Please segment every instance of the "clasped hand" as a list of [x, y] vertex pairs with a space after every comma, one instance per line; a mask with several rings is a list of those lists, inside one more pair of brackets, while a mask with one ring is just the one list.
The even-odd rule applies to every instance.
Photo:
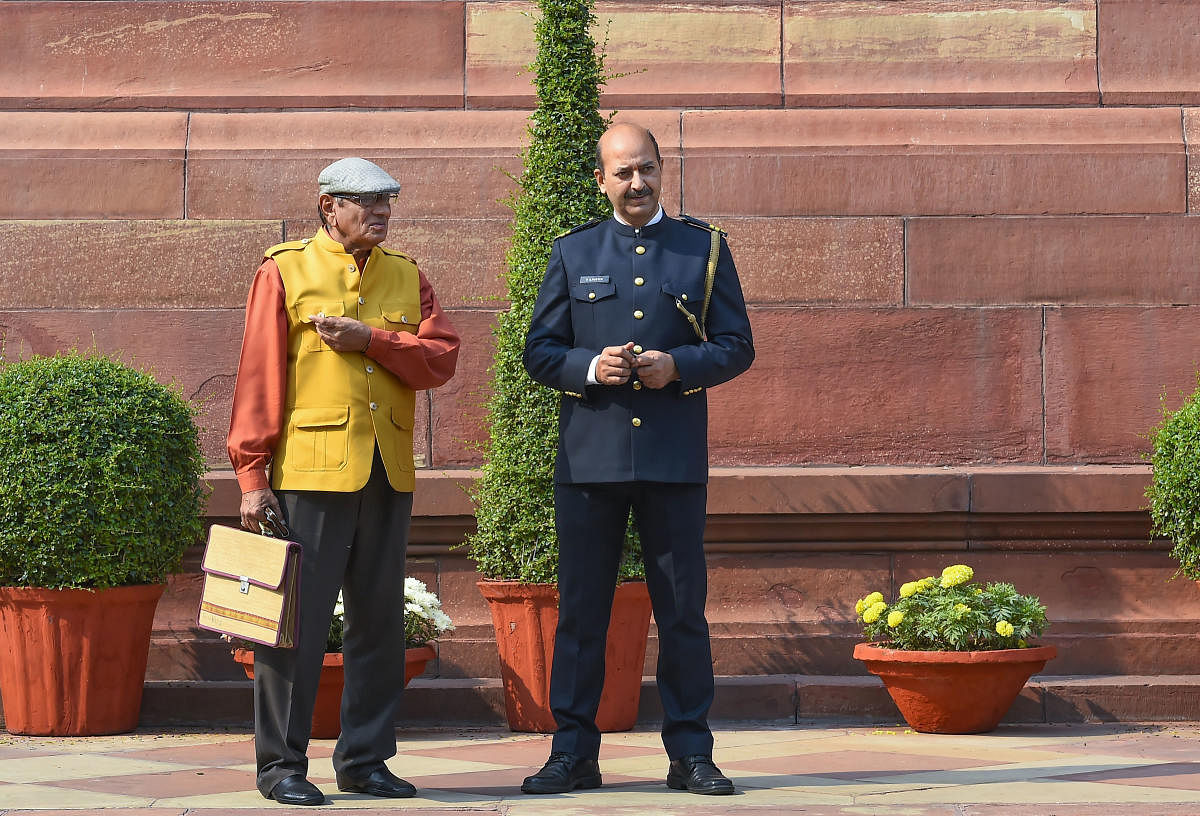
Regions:
[[626, 383], [635, 372], [639, 380], [647, 387], [654, 389], [661, 389], [671, 382], [680, 378], [673, 357], [668, 353], [655, 350], [634, 353], [635, 343], [629, 342], [622, 346], [611, 346], [603, 349], [596, 367], [596, 376], [598, 383], [606, 385], [620, 385]]
[[361, 352], [365, 350], [371, 338], [371, 329], [366, 324], [348, 317], [318, 315], [310, 315], [310, 319], [320, 338], [333, 350], [347, 352]]

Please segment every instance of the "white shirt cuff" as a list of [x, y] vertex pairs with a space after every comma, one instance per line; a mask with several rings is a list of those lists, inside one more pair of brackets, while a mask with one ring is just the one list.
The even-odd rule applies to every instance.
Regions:
[[595, 385], [599, 384], [597, 377], [597, 369], [599, 360], [601, 355], [598, 354], [592, 359], [587, 376], [586, 383], [589, 385]]

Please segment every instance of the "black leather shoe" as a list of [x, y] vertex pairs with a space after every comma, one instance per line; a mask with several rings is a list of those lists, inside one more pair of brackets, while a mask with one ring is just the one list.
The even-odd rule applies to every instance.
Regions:
[[411, 798], [416, 794], [416, 788], [412, 784], [395, 776], [385, 767], [380, 767], [365, 777], [359, 778], [354, 778], [338, 773], [335, 778], [339, 791], [361, 793], [378, 797], [391, 798]]
[[325, 797], [319, 789], [300, 774], [294, 774], [283, 779], [275, 785], [266, 797], [282, 804], [307, 806], [325, 804]]
[[562, 752], [556, 752], [551, 754], [548, 760], [538, 773], [525, 779], [521, 788], [522, 792], [529, 794], [548, 794], [565, 793], [577, 789], [591, 789], [601, 787], [602, 780], [597, 760], [584, 758], [573, 754]]
[[703, 755], [692, 755], [671, 762], [666, 780], [668, 787], [677, 790], [686, 790], [693, 793], [712, 795], [729, 795], [734, 793], [734, 785], [716, 766], [711, 757]]

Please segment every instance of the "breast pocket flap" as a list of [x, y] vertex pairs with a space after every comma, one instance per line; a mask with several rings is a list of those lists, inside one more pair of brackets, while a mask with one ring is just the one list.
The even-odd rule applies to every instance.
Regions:
[[615, 295], [616, 287], [614, 283], [608, 282], [607, 283], [575, 284], [571, 285], [571, 293], [573, 298], [578, 301], [585, 302], [593, 302], [600, 301]]
[[386, 322], [414, 327], [421, 322], [421, 313], [420, 304], [411, 302], [388, 302], [381, 305], [381, 313]]
[[345, 306], [343, 302], [310, 301], [300, 301], [293, 307], [296, 318], [300, 323], [311, 323], [313, 316], [321, 315], [326, 316], [345, 316]]

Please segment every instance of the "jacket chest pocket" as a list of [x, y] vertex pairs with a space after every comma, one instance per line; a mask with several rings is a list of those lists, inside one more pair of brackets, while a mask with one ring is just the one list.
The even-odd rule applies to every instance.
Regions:
[[295, 408], [292, 412], [290, 438], [288, 442], [288, 464], [290, 469], [298, 471], [338, 471], [346, 466], [349, 439], [348, 406], [321, 407]]
[[382, 304], [381, 311], [384, 322], [384, 328], [391, 331], [404, 331], [412, 333], [417, 333], [421, 319], [421, 308], [419, 303], [407, 301], [389, 301]]
[[617, 287], [611, 281], [602, 283], [581, 283], [571, 285], [571, 295], [574, 300], [581, 303], [596, 303], [615, 296]]
[[302, 351], [311, 352], [330, 351], [330, 347], [322, 341], [312, 322], [313, 316], [345, 316], [345, 304], [341, 301], [323, 301], [307, 300], [298, 302], [293, 308], [293, 315], [297, 323], [302, 324], [303, 333], [300, 346]]

